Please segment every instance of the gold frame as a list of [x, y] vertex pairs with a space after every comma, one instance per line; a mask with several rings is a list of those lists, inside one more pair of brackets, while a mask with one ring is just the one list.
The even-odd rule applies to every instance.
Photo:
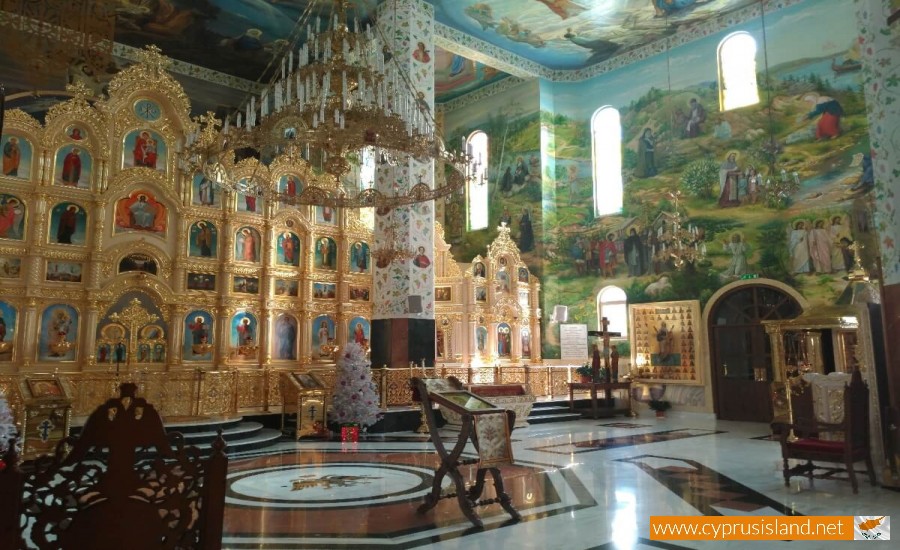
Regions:
[[[703, 331], [699, 300], [686, 300], [629, 305], [629, 319], [631, 350], [631, 371], [634, 382], [694, 385], [704, 385], [703, 353], [701, 345], [701, 335]], [[670, 357], [677, 355], [676, 359], [667, 363], [677, 362], [677, 364], [667, 364], [658, 362], [661, 351], [658, 336], [664, 322], [678, 327], [674, 330], [667, 330], [666, 338], [674, 349]]]

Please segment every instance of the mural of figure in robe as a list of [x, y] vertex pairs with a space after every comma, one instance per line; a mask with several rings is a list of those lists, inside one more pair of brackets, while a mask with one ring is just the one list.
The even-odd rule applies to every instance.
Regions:
[[739, 194], [739, 180], [741, 176], [741, 172], [737, 160], [738, 153], [735, 151], [730, 151], [726, 159], [720, 166], [719, 173], [720, 191], [717, 204], [721, 207], [730, 207], [740, 205]]
[[629, 236], [624, 240], [624, 253], [629, 277], [635, 277], [643, 275], [646, 269], [644, 261], [645, 257], [644, 250], [645, 246], [637, 232], [636, 228], [632, 227], [629, 232]]
[[654, 136], [651, 128], [645, 128], [638, 142], [638, 146], [637, 165], [635, 171], [635, 177], [647, 178], [657, 175], [657, 170], [655, 162], [655, 151], [656, 137]]
[[791, 271], [798, 274], [805, 273], [809, 273], [811, 269], [811, 262], [809, 246], [809, 234], [805, 220], [798, 220], [793, 223], [793, 228], [790, 233], [789, 240], [789, 251], [791, 259]]
[[503, 357], [511, 355], [511, 330], [508, 324], [503, 323], [498, 326], [497, 333], [497, 355]]
[[814, 94], [807, 94], [803, 99], [813, 104], [813, 109], [805, 116], [808, 120], [819, 116], [815, 130], [815, 139], [817, 140], [838, 138], [841, 134], [841, 129], [840, 122], [844, 112], [840, 103], [832, 97]]
[[726, 277], [739, 277], [748, 272], [748, 257], [750, 253], [750, 247], [743, 239], [741, 233], [734, 233], [731, 238], [731, 242], [723, 241], [723, 248], [731, 254], [731, 260], [729, 265], [723, 274]]
[[281, 359], [292, 360], [296, 359], [297, 335], [297, 322], [295, 318], [289, 315], [285, 314], [279, 317], [276, 323], [274, 343], [275, 355], [277, 359]]
[[809, 230], [809, 249], [812, 266], [814, 272], [820, 274], [832, 273], [831, 253], [832, 243], [830, 234], [828, 230], [825, 226], [825, 220], [819, 219], [814, 222], [813, 228]]
[[19, 240], [24, 239], [24, 223], [26, 210], [24, 205], [18, 197], [12, 195], [0, 194], [0, 238]]
[[115, 216], [115, 232], [133, 231], [149, 232], [164, 235], [167, 229], [167, 207], [157, 200], [151, 192], [141, 190], [121, 199], [116, 203]]

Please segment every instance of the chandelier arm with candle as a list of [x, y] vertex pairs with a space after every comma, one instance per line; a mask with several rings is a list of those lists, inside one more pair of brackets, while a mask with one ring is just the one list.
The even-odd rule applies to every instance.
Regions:
[[660, 226], [657, 235], [661, 247], [656, 251], [656, 255], [663, 261], [671, 260], [676, 268], [681, 269], [687, 264], [692, 264], [706, 257], [707, 251], [705, 241], [705, 234], [702, 229], [690, 223], [682, 214], [679, 208], [680, 191], [667, 193], [674, 203], [673, 213], [665, 215], [670, 224]]
[[[435, 132], [435, 121], [428, 103], [404, 73], [376, 23], [362, 29], [357, 20], [348, 21], [345, 0], [336, 0], [329, 18], [314, 17], [306, 10], [296, 25], [305, 29], [305, 38], [283, 55], [278, 73], [258, 96], [252, 96], [241, 111], [221, 122], [210, 113], [195, 120], [196, 128], [187, 139], [181, 168], [191, 174], [198, 172], [221, 187], [240, 193], [252, 192], [287, 205], [320, 205], [341, 208], [370, 207], [389, 208], [442, 198], [462, 189], [470, 176], [469, 157], [464, 151], [449, 152]], [[365, 149], [383, 164], [399, 165], [411, 157], [423, 162], [435, 161], [435, 170], [447, 173], [436, 188], [420, 183], [391, 192], [345, 184], [355, 179], [353, 157], [359, 158]], [[268, 182], [250, 181], [239, 189], [230, 176], [238, 150], [252, 150], [264, 163], [285, 156], [293, 163], [309, 163], [315, 176], [298, 195], [281, 194]]]

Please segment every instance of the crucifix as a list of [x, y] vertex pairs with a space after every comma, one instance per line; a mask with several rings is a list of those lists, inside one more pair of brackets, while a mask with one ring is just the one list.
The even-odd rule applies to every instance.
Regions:
[[[604, 366], [606, 370], [605, 382], [609, 382], [611, 377], [610, 352], [610, 338], [622, 336], [620, 332], [612, 332], [608, 331], [609, 323], [608, 317], [601, 317], [601, 331], [589, 331], [588, 334], [602, 339], [603, 353], [602, 352]], [[592, 377], [594, 381], [599, 381], [599, 373], [601, 361], [601, 353], [598, 344], [595, 343], [592, 356]]]
[[[130, 367], [131, 359], [137, 350], [138, 330], [142, 327], [158, 320], [158, 315], [149, 312], [143, 308], [138, 298], [133, 298], [125, 308], [120, 312], [113, 313], [107, 317], [111, 320], [120, 323], [125, 326], [128, 333], [127, 339], [128, 341], [126, 361], [126, 368]], [[117, 362], [117, 371], [118, 369], [118, 360]]]

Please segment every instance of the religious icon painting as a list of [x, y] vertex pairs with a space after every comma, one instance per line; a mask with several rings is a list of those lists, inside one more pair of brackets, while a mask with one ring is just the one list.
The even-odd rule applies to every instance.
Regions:
[[216, 208], [222, 207], [222, 190], [211, 180], [201, 173], [194, 174], [192, 182], [192, 188], [191, 201], [192, 205]]
[[336, 210], [329, 206], [316, 206], [316, 222], [320, 224], [329, 225], [336, 225], [337, 221]]
[[82, 276], [83, 264], [75, 262], [51, 261], [46, 264], [45, 280], [49, 282], [78, 283], [82, 283]]
[[259, 262], [259, 250], [261, 243], [261, 238], [259, 233], [255, 228], [248, 226], [237, 229], [235, 236], [235, 260], [255, 263]]
[[64, 304], [54, 304], [47, 307], [43, 312], [41, 318], [38, 345], [38, 361], [74, 361], [77, 356], [77, 351], [79, 316], [78, 311], [70, 305]]
[[2, 171], [0, 175], [7, 177], [29, 180], [31, 176], [33, 149], [29, 140], [23, 137], [15, 135], [3, 135], [0, 141], [0, 151], [2, 151]]
[[162, 115], [162, 111], [160, 105], [154, 101], [147, 99], [140, 99], [133, 105], [134, 113], [141, 119], [149, 122], [153, 122], [159, 119]]
[[165, 236], [167, 230], [168, 216], [168, 210], [166, 206], [157, 200], [153, 193], [145, 190], [133, 191], [130, 195], [117, 200], [115, 210], [115, 233], [132, 232], [147, 232], [161, 236]]
[[300, 177], [293, 174], [285, 174], [279, 179], [278, 190], [284, 197], [289, 199], [295, 197], [301, 193], [304, 185]]
[[524, 358], [531, 358], [531, 333], [529, 327], [523, 327], [520, 332], [521, 344], [521, 356]]
[[189, 229], [188, 250], [189, 256], [194, 257], [213, 259], [217, 258], [217, 248], [218, 240], [217, 229], [214, 223], [208, 220], [200, 220], [192, 224]]
[[187, 273], [186, 286], [187, 290], [202, 291], [215, 291], [216, 287], [216, 274], [198, 273], [190, 272]]
[[87, 213], [81, 205], [70, 202], [59, 202], [51, 209], [48, 240], [52, 244], [69, 244], [82, 246], [86, 244], [87, 224]]
[[275, 296], [288, 297], [297, 297], [299, 294], [299, 281], [292, 279], [275, 279], [275, 288], [274, 292]]
[[527, 268], [521, 266], [518, 270], [518, 281], [520, 282], [527, 283], [529, 280], [529, 274]]
[[237, 186], [239, 190], [236, 197], [236, 208], [238, 212], [243, 212], [247, 213], [260, 214], [263, 212], [263, 200], [254, 187], [247, 178], [243, 178], [238, 181]]
[[249, 312], [239, 312], [231, 318], [230, 342], [232, 350], [232, 355], [239, 359], [251, 359], [255, 357], [258, 350], [257, 339], [258, 322], [256, 316]]
[[365, 348], [365, 347], [369, 346], [370, 332], [370, 323], [365, 317], [355, 317], [350, 320], [348, 327], [348, 342], [354, 342]]
[[71, 144], [60, 148], [56, 155], [54, 184], [70, 187], [84, 189], [90, 189], [92, 166], [92, 155], [80, 144]]
[[694, 351], [700, 347], [699, 334], [694, 332], [691, 326], [692, 319], [700, 317], [699, 300], [689, 301], [657, 302], [650, 304], [629, 304], [630, 325], [636, 328], [632, 337], [632, 364], [640, 365], [635, 376], [643, 381], [648, 380], [663, 383], [702, 384], [702, 369], [697, 368], [697, 363]]
[[335, 241], [330, 237], [320, 237], [315, 242], [314, 264], [316, 268], [331, 270], [336, 270], [337, 249]]
[[329, 315], [322, 315], [314, 319], [312, 327], [312, 355], [314, 359], [327, 359], [331, 357], [332, 353], [332, 346], [336, 335], [335, 330], [335, 322]]
[[518, 291], [518, 299], [519, 305], [525, 308], [529, 307], [529, 294], [528, 290]]
[[487, 299], [487, 295], [486, 288], [482, 286], [474, 288], [475, 301], [480, 302], [485, 302]]
[[13, 360], [14, 344], [16, 335], [17, 313], [17, 309], [10, 304], [4, 301], [0, 301], [0, 362], [8, 362]]
[[510, 291], [510, 282], [508, 273], [505, 271], [499, 271], [497, 274], [497, 291], [507, 293]]
[[87, 136], [87, 132], [83, 127], [76, 125], [71, 125], [65, 129], [65, 133], [68, 138], [74, 141], [80, 141], [84, 140]]
[[287, 314], [282, 314], [275, 319], [274, 328], [274, 332], [272, 342], [272, 354], [274, 359], [287, 360], [293, 360], [297, 359], [298, 336], [298, 324], [297, 320], [294, 316]]
[[367, 287], [363, 287], [350, 285], [348, 295], [349, 293], [349, 300], [354, 301], [370, 301], [370, 289]]
[[125, 256], [120, 260], [118, 268], [118, 273], [135, 272], [146, 273], [154, 275], [158, 275], [158, 263], [154, 258], [146, 254], [140, 253], [133, 253]]
[[21, 258], [17, 258], [5, 256], [0, 256], [0, 279], [18, 279], [21, 274]]
[[481, 262], [476, 262], [473, 267], [473, 277], [485, 277], [486, 273], [485, 264]]
[[318, 299], [332, 299], [336, 297], [336, 283], [327, 283], [315, 282], [313, 285], [313, 298]]
[[194, 310], [186, 315], [184, 323], [184, 344], [181, 358], [186, 361], [209, 361], [213, 359], [214, 341], [214, 320], [210, 313], [202, 310]]
[[24, 236], [26, 216], [27, 211], [26, 206], [19, 197], [12, 195], [0, 193], [0, 239], [20, 240], [24, 240]]
[[476, 350], [482, 354], [485, 354], [487, 351], [488, 329], [484, 326], [478, 326], [475, 330]]
[[234, 276], [233, 279], [233, 284], [232, 291], [236, 293], [259, 294], [259, 279], [254, 277]]
[[501, 357], [507, 357], [511, 355], [511, 345], [512, 341], [511, 334], [511, 329], [509, 325], [505, 323], [498, 324], [497, 333], [497, 354]]
[[351, 273], [368, 273], [370, 269], [370, 251], [368, 243], [358, 241], [351, 246], [350, 255], [350, 262], [349, 269]]
[[167, 170], [167, 144], [160, 134], [150, 129], [142, 128], [131, 131], [124, 138], [122, 168], [134, 168], [139, 167], [148, 168], [165, 174]]
[[279, 235], [277, 239], [276, 252], [276, 265], [299, 266], [300, 262], [300, 241], [297, 235], [291, 232], [286, 231]]
[[435, 287], [435, 302], [448, 302], [452, 300], [452, 292], [451, 287]]

